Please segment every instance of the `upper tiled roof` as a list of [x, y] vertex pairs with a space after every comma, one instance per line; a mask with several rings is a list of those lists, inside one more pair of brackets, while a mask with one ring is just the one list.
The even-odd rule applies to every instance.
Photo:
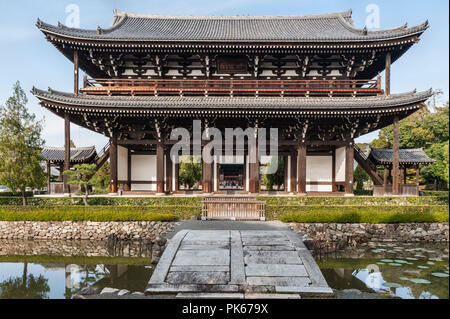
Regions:
[[393, 94], [389, 96], [384, 95], [367, 97], [257, 97], [199, 96], [101, 96], [66, 93], [51, 90], [45, 91], [34, 88], [32, 92], [35, 96], [44, 101], [80, 107], [110, 108], [125, 109], [129, 108], [152, 109], [233, 109], [253, 110], [264, 109], [287, 110], [324, 110], [335, 111], [333, 110], [386, 108], [399, 107], [408, 105], [421, 103], [427, 100], [432, 94], [431, 90], [423, 92], [411, 92], [400, 94]]
[[[429, 158], [422, 148], [417, 149], [399, 149], [399, 160], [400, 164], [431, 164], [436, 161], [430, 158]], [[393, 160], [393, 149], [376, 149], [372, 148], [369, 155], [371, 157], [379, 164], [383, 165], [384, 164], [392, 164]]]
[[[90, 146], [92, 147], [87, 147], [71, 148], [70, 153], [70, 163], [88, 163], [97, 155], [96, 151], [95, 146]], [[46, 160], [54, 162], [63, 162], [65, 158], [65, 151], [64, 147], [44, 147], [43, 152], [42, 150], [42, 155]]]
[[38, 21], [37, 25], [45, 33], [52, 33], [71, 38], [90, 40], [115, 41], [166, 41], [181, 42], [185, 41], [210, 42], [348, 42], [378, 41], [402, 38], [407, 36], [424, 33], [428, 26], [428, 22], [409, 28], [405, 25], [398, 28], [376, 31], [367, 31], [367, 29], [359, 29], [354, 26], [350, 10], [345, 12], [319, 15], [289, 16], [183, 16], [145, 15], [123, 12], [115, 10], [113, 25], [107, 29], [88, 30], [69, 28], [60, 24], [55, 26]]

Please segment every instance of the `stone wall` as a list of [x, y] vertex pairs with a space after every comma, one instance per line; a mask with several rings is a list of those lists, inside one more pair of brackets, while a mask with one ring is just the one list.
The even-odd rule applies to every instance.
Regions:
[[290, 223], [289, 226], [295, 232], [302, 236], [305, 243], [309, 249], [317, 248], [330, 247], [341, 248], [348, 245], [353, 246], [361, 243], [374, 242], [438, 242], [449, 243], [449, 223], [414, 223], [392, 224], [348, 224], [326, 223], [306, 224]]
[[149, 222], [145, 221], [135, 222], [74, 222], [70, 221], [58, 222], [44, 222], [24, 221], [18, 222], [0, 221], [0, 239], [48, 240], [89, 240], [93, 241], [122, 240], [140, 240], [144, 241], [155, 242], [160, 235], [171, 232], [177, 224], [176, 222]]

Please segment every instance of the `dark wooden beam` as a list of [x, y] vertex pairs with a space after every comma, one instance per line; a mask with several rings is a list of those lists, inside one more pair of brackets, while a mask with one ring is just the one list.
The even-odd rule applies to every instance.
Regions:
[[255, 194], [259, 193], [260, 191], [260, 167], [258, 151], [258, 147], [256, 146], [252, 146], [249, 150], [249, 154], [256, 154], [256, 163], [249, 162], [250, 173], [249, 178], [249, 192]]
[[307, 170], [306, 166], [307, 152], [307, 148], [306, 144], [301, 144], [298, 148], [298, 169], [297, 167], [298, 173], [298, 179], [297, 183], [298, 185], [298, 193], [303, 195], [307, 193], [306, 186], [306, 178]]
[[118, 162], [117, 141], [117, 137], [114, 136], [110, 138], [110, 149], [109, 147], [110, 155], [110, 192], [113, 193], [117, 193], [118, 191]]
[[73, 58], [74, 68], [74, 93], [77, 94], [78, 94], [79, 90], [79, 57], [78, 50], [77, 52], [75, 49]]
[[336, 149], [334, 148], [332, 152], [332, 192], [337, 192], [336, 175]]
[[156, 175], [157, 173], [157, 193], [160, 194], [164, 194], [164, 148], [162, 144], [158, 142], [157, 147], [157, 153], [156, 157], [157, 165], [156, 171], [157, 169]]
[[391, 87], [391, 53], [389, 52], [386, 53], [385, 62], [386, 63], [385, 70], [385, 93], [386, 95], [390, 95], [391, 91], [390, 89]]
[[393, 123], [393, 166], [392, 170], [393, 178], [393, 195], [399, 195], [399, 117], [395, 115]]
[[212, 180], [213, 174], [213, 167], [214, 163], [207, 163], [204, 161], [202, 161], [203, 164], [202, 169], [202, 173], [203, 181], [202, 179], [203, 187], [203, 193], [207, 193], [208, 194], [213, 192], [213, 178]]
[[291, 155], [291, 159], [290, 166], [291, 167], [290, 174], [290, 192], [292, 193], [296, 193], [297, 191], [297, 165], [298, 167], [297, 160], [297, 155], [296, 153], [292, 153]]
[[127, 171], [127, 183], [128, 191], [131, 191], [131, 184], [132, 167], [131, 163], [132, 159], [132, 155], [131, 148], [128, 148]]
[[[70, 170], [70, 123], [69, 114], [66, 113], [64, 116], [65, 139], [65, 157], [64, 162], [63, 171], [66, 171]], [[66, 194], [70, 194], [70, 187], [68, 184], [68, 177], [67, 175], [63, 175], [63, 185], [64, 193]]]
[[345, 176], [345, 193], [348, 195], [352, 195], [353, 193], [354, 168], [354, 147], [353, 143], [351, 144], [346, 146], [345, 155], [346, 155]]
[[168, 149], [167, 148], [165, 157], [166, 161], [166, 193], [170, 194], [173, 190], [172, 184], [173, 180], [173, 164], [172, 160], [170, 156], [170, 150]]

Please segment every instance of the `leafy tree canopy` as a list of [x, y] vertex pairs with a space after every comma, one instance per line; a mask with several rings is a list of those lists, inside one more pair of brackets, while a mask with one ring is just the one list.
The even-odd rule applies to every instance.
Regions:
[[0, 184], [4, 184], [13, 191], [20, 189], [23, 199], [23, 204], [26, 205], [25, 191], [26, 187], [37, 188], [42, 188], [45, 184], [45, 177], [44, 170], [41, 164], [44, 160], [41, 154], [44, 142], [41, 138], [42, 125], [42, 121], [37, 121], [34, 114], [30, 114], [26, 107], [28, 101], [26, 96], [18, 81], [13, 88], [13, 94], [7, 101], [5, 105], [0, 107]]

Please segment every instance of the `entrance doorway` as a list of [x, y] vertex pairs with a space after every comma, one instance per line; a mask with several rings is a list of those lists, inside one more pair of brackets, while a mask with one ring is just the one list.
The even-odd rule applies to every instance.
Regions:
[[242, 191], [245, 189], [245, 185], [244, 166], [243, 164], [219, 164], [219, 190], [226, 191], [233, 190]]

